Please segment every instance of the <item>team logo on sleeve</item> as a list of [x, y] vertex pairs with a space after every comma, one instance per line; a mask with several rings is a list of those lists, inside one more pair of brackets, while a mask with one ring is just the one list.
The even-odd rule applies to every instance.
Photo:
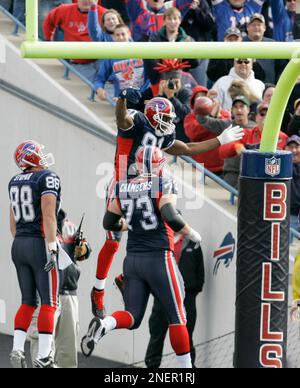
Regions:
[[225, 237], [221, 245], [218, 249], [214, 251], [213, 258], [217, 260], [216, 261], [213, 272], [214, 276], [216, 276], [218, 272], [220, 265], [223, 264], [225, 268], [229, 268], [233, 260], [233, 259], [235, 252], [236, 243], [234, 238], [233, 237], [232, 233], [228, 233]]

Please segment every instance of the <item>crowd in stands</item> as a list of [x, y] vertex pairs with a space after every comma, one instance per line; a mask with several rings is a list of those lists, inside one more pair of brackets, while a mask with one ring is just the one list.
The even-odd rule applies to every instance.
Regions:
[[[143, 97], [139, 105], [131, 108], [143, 110], [143, 102], [154, 96], [159, 95], [169, 98], [175, 106], [177, 117], [177, 137], [185, 142], [204, 140], [215, 137], [231, 122], [245, 128], [247, 134], [242, 142], [194, 158], [210, 170], [224, 177], [232, 186], [236, 187], [239, 170], [239, 155], [244, 148], [258, 148], [265, 118], [276, 84], [287, 63], [283, 60], [245, 58], [198, 60], [165, 60], [161, 58], [154, 60], [125, 59], [119, 58], [111, 60], [72, 60], [71, 62], [82, 75], [92, 82], [99, 101], [107, 99], [109, 92], [112, 99], [118, 96], [120, 90], [128, 87], [139, 88]], [[134, 41], [141, 42], [185, 42], [199, 41], [254, 42], [269, 42], [273, 41], [290, 42], [300, 39], [300, 16], [297, 12], [296, 0], [84, 0], [40, 0], [40, 37], [45, 40], [124, 42]], [[283, 122], [278, 147], [284, 150], [288, 136], [299, 134], [300, 124], [299, 100], [300, 96], [300, 79], [292, 93]], [[194, 113], [193, 109], [196, 99], [204, 95], [214, 100], [214, 109], [209, 116], [202, 117]], [[24, 22], [25, 0], [0, 0], [0, 4], [12, 12], [20, 21]], [[107, 85], [113, 84], [114, 88], [107, 89]]]

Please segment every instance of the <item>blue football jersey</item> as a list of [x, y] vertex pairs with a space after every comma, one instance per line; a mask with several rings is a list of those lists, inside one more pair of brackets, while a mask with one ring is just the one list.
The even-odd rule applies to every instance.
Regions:
[[44, 238], [43, 224], [42, 220], [41, 199], [44, 194], [54, 194], [57, 198], [57, 214], [60, 207], [61, 186], [59, 177], [53, 172], [49, 170], [41, 170], [43, 171], [29, 172], [19, 174], [12, 178], [9, 184], [9, 192], [10, 202], [16, 223], [16, 237], [28, 237], [26, 236]]
[[128, 110], [133, 119], [134, 124], [131, 128], [126, 130], [118, 129], [117, 148], [115, 160], [116, 176], [116, 181], [125, 180], [127, 176], [131, 177], [136, 176], [135, 161], [136, 155], [140, 147], [144, 147], [150, 145], [161, 149], [166, 150], [174, 145], [176, 138], [175, 132], [171, 135], [160, 137], [155, 134], [155, 130], [150, 124], [145, 115], [141, 112], [133, 110]]
[[127, 249], [128, 252], [141, 252], [174, 250], [174, 232], [162, 218], [159, 208], [159, 203], [163, 195], [178, 193], [177, 184], [172, 178], [153, 177], [149, 178], [139, 177], [129, 181], [122, 181], [117, 184], [116, 189], [116, 197], [129, 227]]

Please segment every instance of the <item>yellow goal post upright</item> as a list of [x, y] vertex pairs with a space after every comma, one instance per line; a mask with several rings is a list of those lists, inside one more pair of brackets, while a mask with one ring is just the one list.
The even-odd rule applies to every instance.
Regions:
[[[238, 42], [234, 43], [216, 42], [164, 43], [150, 43], [130, 42], [126, 43], [70, 42], [39, 42], [38, 37], [38, 0], [26, 0], [26, 41], [22, 43], [21, 51], [23, 58], [103, 59], [108, 58], [133, 58], [150, 59], [163, 58], [208, 59], [250, 58], [263, 59], [286, 59], [290, 60], [277, 84], [267, 115], [259, 151], [243, 154], [240, 184], [239, 217], [239, 235], [237, 265], [237, 301], [235, 355], [234, 367], [286, 367], [288, 281], [289, 186], [292, 168], [292, 159], [290, 153], [277, 153], [277, 143], [284, 113], [292, 91], [300, 74], [300, 42]], [[255, 236], [252, 228], [254, 224], [258, 231], [261, 227], [260, 237]], [[252, 266], [254, 270], [246, 270]], [[249, 306], [249, 299], [253, 305]], [[251, 191], [257, 195], [251, 195]]]

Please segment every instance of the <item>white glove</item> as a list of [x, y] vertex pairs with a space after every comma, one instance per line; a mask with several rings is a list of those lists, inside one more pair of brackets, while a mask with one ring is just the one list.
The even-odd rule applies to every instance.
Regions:
[[189, 240], [197, 244], [197, 246], [201, 246], [200, 245], [202, 241], [202, 238], [200, 234], [196, 231], [193, 229], [191, 229], [191, 231], [189, 235], [188, 236]]
[[231, 124], [231, 126], [225, 129], [217, 138], [219, 141], [221, 145], [222, 145], [237, 141], [243, 138], [244, 134], [244, 129], [238, 126], [233, 127]]
[[294, 300], [290, 311], [290, 317], [293, 322], [300, 322], [300, 300]]

